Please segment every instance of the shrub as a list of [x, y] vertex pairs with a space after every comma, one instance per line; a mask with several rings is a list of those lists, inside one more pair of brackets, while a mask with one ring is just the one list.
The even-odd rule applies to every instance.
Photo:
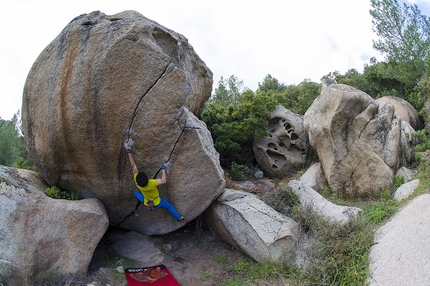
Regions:
[[64, 191], [59, 188], [55, 186], [52, 187], [48, 188], [45, 190], [45, 194], [50, 197], [56, 199], [78, 200], [80, 200], [80, 196], [73, 192], [68, 192]]
[[238, 164], [236, 162], [232, 162], [231, 168], [229, 173], [233, 176], [233, 178], [240, 180], [244, 178], [246, 173], [247, 171], [248, 173], [249, 169], [247, 166]]

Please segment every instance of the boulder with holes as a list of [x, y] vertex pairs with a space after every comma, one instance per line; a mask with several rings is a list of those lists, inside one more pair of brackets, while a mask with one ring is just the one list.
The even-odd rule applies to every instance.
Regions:
[[254, 139], [253, 148], [256, 160], [266, 176], [277, 177], [294, 176], [300, 170], [307, 166], [309, 162], [310, 146], [306, 135], [304, 131], [302, 116], [295, 114], [281, 106], [277, 106], [271, 114], [267, 124], [267, 135], [261, 138], [257, 137]]
[[[214, 148], [211, 136], [204, 123], [196, 117], [211, 94], [213, 81], [212, 73], [195, 52], [185, 37], [133, 11], [127, 11], [113, 15], [96, 12], [75, 17], [42, 52], [31, 68], [24, 88], [22, 114], [28, 149], [38, 170], [48, 183], [78, 193], [82, 198], [93, 197], [100, 199], [106, 208], [111, 224], [149, 235], [166, 233], [174, 230], [201, 214], [224, 189], [223, 171], [219, 163], [219, 155]], [[179, 223], [165, 210], [149, 212], [144, 208], [138, 208], [138, 217], [127, 216], [133, 212], [137, 202], [133, 196], [134, 185], [132, 172], [122, 143], [127, 139], [132, 139], [134, 159], [140, 171], [146, 172], [150, 178], [157, 177], [162, 164], [168, 162], [167, 175], [167, 184], [160, 189], [161, 196], [171, 201], [186, 220]]]

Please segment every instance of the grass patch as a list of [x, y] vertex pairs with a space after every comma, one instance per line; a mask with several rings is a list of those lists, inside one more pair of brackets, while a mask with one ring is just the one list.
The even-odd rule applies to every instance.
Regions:
[[[247, 268], [248, 278], [241, 281], [246, 285], [250, 285], [258, 279], [280, 281], [286, 285], [365, 285], [369, 274], [369, 264], [368, 257], [374, 236], [374, 231], [390, 218], [406, 200], [401, 203], [393, 200], [393, 193], [405, 180], [401, 177], [396, 177], [391, 188], [380, 192], [379, 198], [367, 199], [366, 201], [352, 202], [341, 197], [330, 194], [328, 190], [323, 190], [323, 196], [334, 203], [341, 205], [353, 205], [363, 209], [363, 215], [343, 225], [332, 223], [319, 216], [309, 209], [303, 209], [298, 206], [298, 200], [286, 185], [280, 184], [273, 193], [264, 195], [260, 198], [277, 211], [294, 219], [299, 225], [301, 232], [309, 237], [311, 241], [311, 246], [307, 254], [309, 263], [306, 268], [286, 268], [281, 266], [266, 264], [252, 264]], [[427, 160], [422, 160], [420, 166], [420, 172], [417, 176], [420, 180], [420, 186], [415, 193], [420, 194], [426, 192], [430, 183], [430, 166]], [[257, 269], [264, 269], [261, 273]]]

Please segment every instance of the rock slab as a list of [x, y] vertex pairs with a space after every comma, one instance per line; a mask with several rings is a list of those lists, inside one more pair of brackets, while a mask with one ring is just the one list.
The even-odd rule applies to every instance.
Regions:
[[309, 208], [319, 215], [333, 222], [337, 223], [344, 224], [357, 217], [363, 213], [361, 209], [354, 207], [345, 206], [337, 205], [327, 200], [317, 192], [309, 186], [302, 182], [297, 180], [293, 180], [288, 183], [288, 187], [299, 197], [301, 208], [305, 209], [305, 210]]
[[293, 220], [277, 212], [260, 200], [255, 195], [245, 192], [231, 189], [227, 189], [211, 206], [204, 214], [204, 221], [220, 235], [228, 243], [249, 256], [258, 262], [267, 262], [271, 261], [277, 263], [293, 264], [295, 260], [294, 246], [298, 239], [297, 223]]
[[371, 248], [369, 256], [370, 260], [370, 277], [368, 282], [370, 286], [389, 285], [416, 286], [414, 285], [430, 285], [430, 273], [429, 269], [430, 253], [430, 225], [427, 220], [430, 216], [430, 194], [424, 194], [415, 198], [410, 202], [375, 233], [374, 244]]

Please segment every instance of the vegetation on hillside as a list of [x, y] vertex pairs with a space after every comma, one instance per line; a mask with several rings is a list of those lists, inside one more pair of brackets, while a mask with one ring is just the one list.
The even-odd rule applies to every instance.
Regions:
[[[372, 9], [369, 11], [373, 18], [373, 28], [378, 37], [374, 42], [374, 49], [385, 56], [385, 60], [378, 62], [373, 56], [364, 67], [362, 74], [355, 69], [350, 69], [344, 75], [337, 71], [330, 72], [322, 78], [333, 79], [340, 83], [352, 86], [367, 93], [374, 98], [390, 95], [400, 97], [411, 103], [421, 114], [425, 122], [430, 122], [429, 107], [424, 105], [429, 101], [430, 87], [430, 22], [428, 17], [421, 14], [417, 6], [404, 4], [400, 6], [396, 0], [371, 0]], [[257, 90], [253, 91], [243, 87], [244, 83], [232, 74], [228, 79], [221, 78], [215, 91], [200, 116], [207, 125], [213, 136], [215, 147], [220, 154], [221, 164], [227, 170], [231, 169], [233, 163], [247, 166], [250, 171], [255, 163], [252, 151], [252, 144], [254, 136], [261, 136], [265, 134], [266, 120], [277, 104], [297, 114], [304, 114], [320, 92], [320, 84], [305, 80], [298, 85], [287, 85], [268, 74], [258, 86]], [[427, 137], [428, 132], [427, 128], [425, 132]]]

